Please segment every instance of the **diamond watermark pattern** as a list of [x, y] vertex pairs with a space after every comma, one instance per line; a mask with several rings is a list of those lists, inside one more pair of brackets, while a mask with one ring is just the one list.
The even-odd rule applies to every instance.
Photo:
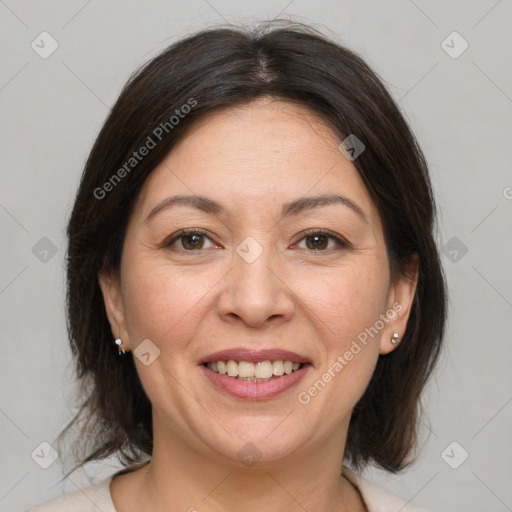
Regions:
[[58, 453], [48, 442], [44, 441], [35, 448], [31, 454], [32, 459], [43, 469], [49, 468], [55, 461], [58, 457]]
[[453, 31], [443, 40], [441, 44], [441, 48], [453, 59], [457, 59], [467, 50], [469, 46], [468, 42], [464, 39], [460, 33]]
[[457, 469], [466, 461], [469, 456], [469, 454], [458, 442], [454, 441], [445, 448], [441, 454], [441, 458], [453, 469]]
[[47, 32], [43, 31], [32, 41], [31, 46], [34, 51], [43, 59], [47, 59], [58, 49], [59, 45], [57, 41]]
[[255, 464], [260, 460], [262, 456], [262, 452], [252, 443], [248, 442], [239, 450], [237, 454], [237, 458], [242, 461], [245, 465], [249, 467]]
[[137, 347], [134, 351], [134, 355], [146, 366], [150, 365], [159, 357], [160, 353], [159, 349], [152, 341], [148, 339], [144, 339]]
[[236, 251], [239, 255], [245, 262], [250, 264], [254, 262], [263, 252], [263, 248], [252, 236], [247, 237], [237, 246]]
[[364, 152], [365, 148], [364, 144], [358, 137], [353, 134], [351, 134], [341, 142], [338, 148], [350, 161], [354, 161]]
[[454, 263], [456, 263], [460, 261], [468, 251], [468, 247], [457, 237], [453, 237], [443, 246], [442, 251], [448, 259]]
[[32, 248], [32, 253], [43, 263], [47, 263], [58, 251], [57, 247], [50, 239], [46, 237], [42, 237]]

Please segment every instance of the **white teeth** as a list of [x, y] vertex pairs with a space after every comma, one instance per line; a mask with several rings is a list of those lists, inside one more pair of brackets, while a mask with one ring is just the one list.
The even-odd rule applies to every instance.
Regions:
[[271, 362], [269, 361], [265, 361], [263, 362], [259, 362], [255, 365], [254, 370], [254, 376], [259, 379], [272, 377], [273, 373], [273, 367]]
[[239, 376], [238, 375], [238, 365], [235, 361], [231, 360], [227, 361], [227, 372], [228, 376], [233, 377]]
[[[218, 373], [221, 374], [226, 374], [227, 372], [227, 367], [226, 362], [222, 361], [218, 361], [217, 363]], [[210, 364], [210, 368], [214, 371], [213, 364], [215, 363], [208, 363]]]
[[282, 360], [277, 360], [273, 362], [273, 374], [277, 376], [280, 376], [284, 374], [284, 364]]
[[279, 360], [272, 361], [268, 360], [255, 363], [244, 361], [237, 362], [233, 360], [226, 361], [208, 362], [207, 367], [213, 371], [222, 375], [226, 374], [231, 377], [238, 378], [239, 380], [254, 381], [261, 379], [266, 380], [286, 374], [290, 374], [300, 369], [301, 364], [296, 362]]
[[239, 377], [254, 377], [255, 375], [255, 370], [253, 362], [241, 361], [238, 363], [239, 373]]

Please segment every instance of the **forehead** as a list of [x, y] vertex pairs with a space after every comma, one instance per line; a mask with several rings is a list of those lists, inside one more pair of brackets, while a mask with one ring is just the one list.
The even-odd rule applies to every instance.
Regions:
[[309, 195], [340, 193], [351, 198], [372, 216], [376, 211], [368, 193], [353, 163], [338, 150], [341, 139], [315, 112], [304, 106], [280, 100], [263, 98], [241, 106], [235, 106], [218, 109], [204, 116], [192, 124], [179, 142], [156, 169], [148, 177], [139, 196], [139, 210], [146, 214], [157, 203], [172, 194], [197, 194], [211, 197], [235, 210], [247, 208], [268, 210], [280, 207], [284, 203]]

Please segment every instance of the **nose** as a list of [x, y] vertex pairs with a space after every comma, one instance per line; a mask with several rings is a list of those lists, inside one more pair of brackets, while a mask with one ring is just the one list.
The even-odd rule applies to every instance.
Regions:
[[220, 295], [218, 303], [218, 312], [223, 321], [242, 322], [253, 328], [261, 328], [268, 324], [276, 325], [291, 320], [295, 309], [291, 283], [285, 282], [290, 278], [286, 277], [283, 267], [278, 265], [276, 258], [274, 258], [271, 250], [266, 249], [253, 261], [247, 260], [235, 252], [233, 258], [233, 269], [226, 275], [225, 287]]

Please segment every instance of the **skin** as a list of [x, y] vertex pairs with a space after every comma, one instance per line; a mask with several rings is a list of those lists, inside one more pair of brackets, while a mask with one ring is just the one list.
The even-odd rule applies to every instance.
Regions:
[[[114, 337], [123, 339], [122, 349], [134, 351], [144, 339], [150, 339], [161, 353], [149, 367], [134, 357], [139, 377], [153, 407], [154, 449], [151, 462], [137, 471], [113, 478], [111, 495], [118, 512], [141, 510], [204, 510], [222, 512], [246, 509], [273, 511], [366, 511], [358, 491], [340, 473], [351, 411], [367, 387], [379, 356], [392, 351], [391, 334], [404, 333], [416, 285], [414, 279], [391, 281], [380, 216], [354, 166], [338, 149], [341, 140], [311, 109], [265, 97], [247, 105], [220, 109], [195, 122], [181, 141], [147, 179], [141, 191], [126, 234], [120, 277], [102, 272], [99, 279]], [[198, 366], [199, 359], [215, 351], [239, 347], [288, 349], [310, 357], [313, 367], [300, 383], [275, 398], [257, 401], [231, 397], [211, 385]], [[307, 390], [349, 348], [358, 335], [390, 310], [395, 302], [402, 308], [306, 406], [298, 402], [298, 393]], [[342, 203], [319, 206], [285, 218], [280, 215], [282, 204], [308, 195], [340, 193], [361, 207], [367, 221]], [[222, 203], [233, 217], [219, 217], [182, 204], [162, 209], [146, 222], [148, 214], [161, 200], [176, 194], [201, 194]], [[238, 245], [251, 235], [264, 251], [254, 262], [248, 263], [235, 252]], [[195, 250], [185, 236], [166, 247], [173, 234], [184, 228], [201, 228], [208, 232]], [[249, 442], [256, 446], [262, 457], [249, 468], [236, 454]], [[331, 238], [320, 238], [321, 250], [312, 244], [315, 229], [326, 229], [351, 245], [344, 247]]]

